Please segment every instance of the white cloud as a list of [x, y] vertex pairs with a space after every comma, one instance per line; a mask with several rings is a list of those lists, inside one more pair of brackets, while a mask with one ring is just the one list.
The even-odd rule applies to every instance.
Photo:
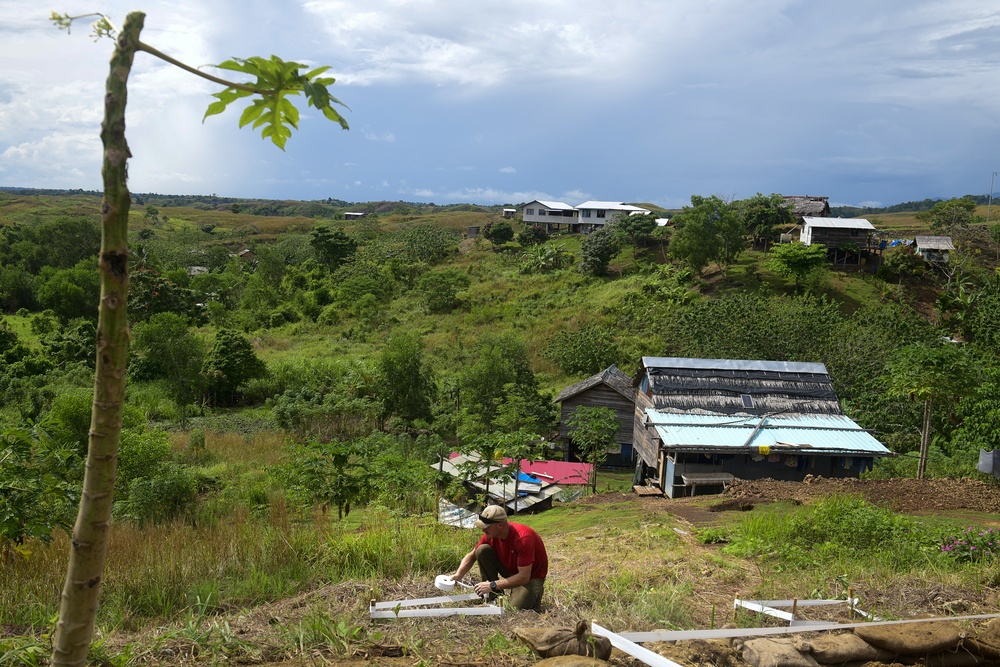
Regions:
[[391, 143], [395, 143], [395, 135], [391, 132], [386, 132], [378, 133], [363, 127], [361, 131], [365, 138], [371, 141], [375, 141]]
[[[334, 66], [335, 94], [350, 106], [353, 131], [345, 133], [303, 108], [302, 126], [284, 153], [237, 127], [238, 111], [201, 121], [216, 86], [140, 53], [129, 81], [128, 136], [135, 158], [130, 164], [131, 185], [136, 191], [237, 193], [241, 196], [382, 198], [390, 182], [407, 197], [510, 204], [540, 198], [576, 203], [594, 198], [684, 205], [693, 193], [805, 192], [835, 196], [842, 201], [895, 201], [986, 190], [994, 159], [985, 148], [999, 143], [1000, 83], [1000, 7], [982, 0], [899, 0], [810, 3], [793, 0], [677, 0], [673, 2], [573, 0], [365, 0], [364, 4], [346, 0], [147, 0], [143, 40], [194, 66], [258, 54]], [[91, 43], [84, 25], [68, 36], [48, 25], [46, 10], [20, 0], [0, 0], [0, 184], [93, 188], [99, 185], [99, 129], [110, 42]], [[106, 9], [118, 23], [133, 6], [124, 0], [105, 0]], [[86, 0], [66, 0], [59, 10], [78, 14], [94, 9]], [[470, 180], [503, 173], [502, 188]]]

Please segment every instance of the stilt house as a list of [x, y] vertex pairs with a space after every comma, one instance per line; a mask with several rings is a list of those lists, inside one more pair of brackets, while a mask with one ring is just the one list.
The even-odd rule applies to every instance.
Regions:
[[874, 458], [892, 455], [888, 448], [843, 414], [830, 379], [823, 364], [771, 361], [644, 357], [635, 400], [633, 445], [642, 462], [642, 479], [671, 497], [723, 490], [734, 478], [751, 479], [767, 478], [800, 481], [808, 474], [827, 477], [855, 477], [872, 466]]

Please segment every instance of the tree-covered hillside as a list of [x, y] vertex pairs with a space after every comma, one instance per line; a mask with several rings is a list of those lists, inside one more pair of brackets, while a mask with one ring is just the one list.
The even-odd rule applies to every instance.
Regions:
[[[930, 474], [972, 474], [978, 449], [999, 447], [1000, 415], [993, 403], [1000, 349], [1000, 286], [996, 271], [997, 240], [974, 215], [954, 229], [957, 249], [943, 272], [925, 263], [906, 245], [887, 249], [879, 262], [833, 272], [822, 256], [809, 263], [770, 248], [789, 218], [764, 195], [736, 203], [698, 196], [665, 227], [657, 227], [652, 216], [631, 216], [590, 234], [548, 234], [477, 207], [371, 213], [359, 219], [254, 213], [249, 201], [172, 206], [149, 197], [133, 207], [130, 221], [132, 342], [128, 375], [129, 429], [186, 433], [191, 429], [279, 432], [305, 448], [339, 442], [351, 461], [375, 438], [397, 439], [406, 459], [421, 465], [441, 451], [474, 444], [500, 450], [556, 432], [553, 397], [560, 389], [612, 364], [633, 373], [642, 355], [806, 361], [826, 363], [846, 412], [903, 457], [883, 463], [875, 474], [912, 474], [921, 437], [923, 403], [909, 398], [928, 395], [923, 376], [906, 374], [907, 363], [941, 363], [945, 373], [972, 373], [960, 390], [934, 392]], [[0, 195], [0, 282], [3, 421], [14, 430], [40, 424], [51, 444], [79, 452], [85, 442], [96, 308], [97, 198], [85, 192], [63, 196], [4, 193]], [[929, 231], [941, 222], [927, 213], [909, 220]], [[365, 485], [351, 492], [364, 499], [375, 492]], [[122, 513], [164, 512], [122, 506]], [[131, 496], [122, 480], [122, 504]]]

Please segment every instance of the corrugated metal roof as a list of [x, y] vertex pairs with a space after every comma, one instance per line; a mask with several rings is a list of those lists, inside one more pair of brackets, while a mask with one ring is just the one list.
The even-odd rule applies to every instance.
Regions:
[[[484, 492], [499, 503], [503, 503], [513, 510], [521, 510], [547, 500], [559, 493], [564, 489], [548, 480], [541, 478], [542, 488], [538, 491], [538, 484], [518, 484], [518, 493], [527, 494], [515, 499], [515, 486], [512, 480], [501, 479], [500, 465], [494, 461], [489, 464], [487, 474], [487, 466], [476, 456], [459, 455], [444, 460], [439, 464], [432, 464], [431, 467], [436, 468], [440, 465], [442, 471], [456, 477], [463, 477], [462, 470], [459, 466], [469, 464], [477, 470], [478, 479], [469, 479], [467, 483]], [[488, 474], [490, 481], [488, 485], [484, 482]]]
[[648, 213], [650, 210], [627, 204], [623, 202], [601, 201], [588, 201], [576, 206], [577, 209], [594, 209], [615, 210]]
[[845, 219], [841, 218], [815, 217], [805, 216], [803, 219], [804, 224], [815, 227], [850, 229], [863, 229], [875, 231], [875, 227], [867, 219], [861, 218], [849, 218]]
[[536, 200], [536, 203], [540, 204], [550, 209], [565, 210], [572, 210], [575, 208], [570, 205], [563, 202], [551, 201]]
[[955, 250], [951, 236], [915, 236], [915, 242], [918, 249]]
[[676, 368], [700, 370], [710, 369], [715, 370], [760, 371], [827, 374], [827, 370], [822, 363], [754, 360], [703, 359], [695, 358], [656, 357], [642, 357], [642, 363], [645, 368]]
[[767, 447], [774, 453], [887, 456], [892, 453], [875, 438], [845, 415], [811, 414], [769, 416], [667, 413], [647, 408], [645, 421], [654, 427], [665, 449], [677, 451], [708, 452], [758, 452], [761, 447]]

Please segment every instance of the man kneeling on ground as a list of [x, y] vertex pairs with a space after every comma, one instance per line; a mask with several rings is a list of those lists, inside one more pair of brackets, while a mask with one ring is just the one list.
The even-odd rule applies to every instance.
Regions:
[[509, 590], [510, 604], [519, 609], [537, 609], [541, 601], [548, 568], [547, 554], [542, 540], [536, 531], [525, 525], [509, 522], [503, 506], [490, 505], [481, 512], [475, 526], [483, 531], [483, 535], [475, 547], [462, 560], [452, 579], [458, 581], [477, 563], [483, 580], [474, 587], [475, 593], [480, 595], [493, 594], [500, 595]]

